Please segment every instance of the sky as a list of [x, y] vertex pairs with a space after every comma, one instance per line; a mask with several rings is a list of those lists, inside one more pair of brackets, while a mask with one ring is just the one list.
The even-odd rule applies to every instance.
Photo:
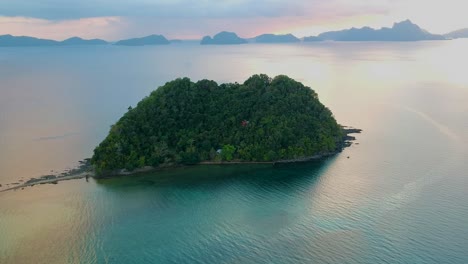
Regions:
[[455, 30], [468, 27], [468, 0], [288, 0], [284, 1], [276, 0], [0, 0], [0, 34], [22, 35], [61, 40], [74, 36], [86, 38], [101, 38], [110, 41], [153, 34], [162, 34], [171, 39], [198, 39], [206, 35], [213, 35], [221, 31], [232, 31], [245, 38], [265, 33], [292, 33], [298, 37], [317, 35], [322, 32], [357, 27], [370, 26], [375, 28], [390, 27], [396, 22], [409, 19], [431, 33], [442, 34]]

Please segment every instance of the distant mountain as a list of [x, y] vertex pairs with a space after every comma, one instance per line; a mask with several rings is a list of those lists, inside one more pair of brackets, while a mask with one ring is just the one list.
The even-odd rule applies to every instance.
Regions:
[[98, 39], [87, 40], [77, 37], [73, 37], [63, 41], [59, 41], [23, 36], [2, 35], [0, 38], [0, 47], [15, 47], [38, 46], [57, 46], [80, 45], [101, 45], [108, 44], [106, 41]]
[[359, 28], [361, 29], [354, 28], [346, 30], [321, 33], [318, 37], [325, 40], [344, 41], [410, 41], [433, 40], [442, 40], [446, 39], [444, 36], [431, 34], [425, 30], [421, 29], [418, 25], [414, 24], [409, 20], [406, 20], [399, 23], [395, 23], [392, 28], [382, 28], [378, 30], [369, 27]]
[[457, 38], [468, 38], [468, 28], [464, 28], [466, 29], [462, 29], [454, 31], [444, 35], [445, 37], [450, 38], [456, 39]]
[[61, 45], [105, 45], [109, 43], [105, 41], [100, 39], [93, 39], [87, 40], [77, 37], [73, 37], [60, 42]]
[[254, 41], [258, 43], [289, 43], [300, 42], [300, 39], [291, 34], [280, 35], [270, 34], [263, 34], [254, 38]]
[[323, 41], [325, 40], [321, 38], [316, 36], [310, 36], [308, 37], [304, 37], [303, 40], [305, 42], [316, 42]]
[[171, 43], [178, 44], [183, 42], [183, 40], [177, 39], [172, 39], [168, 41]]
[[129, 39], [125, 40], [121, 40], [115, 43], [114, 45], [128, 46], [134, 46], [155, 45], [166, 45], [171, 43], [163, 36], [161, 35], [149, 35], [151, 36], [145, 36], [147, 37]]
[[4, 47], [25, 46], [55, 46], [60, 45], [60, 42], [52, 40], [42, 39], [32, 37], [22, 36], [4, 35], [0, 36], [0, 47]]
[[239, 44], [244, 44], [248, 41], [244, 39], [237, 36], [236, 33], [223, 31], [217, 34], [212, 38], [210, 36], [206, 36], [201, 40], [200, 44], [203, 45], [220, 45]]

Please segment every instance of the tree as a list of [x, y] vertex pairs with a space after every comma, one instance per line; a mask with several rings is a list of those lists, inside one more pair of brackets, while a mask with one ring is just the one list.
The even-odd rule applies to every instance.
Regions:
[[236, 148], [234, 146], [227, 144], [229, 145], [224, 145], [222, 148], [221, 156], [223, 160], [227, 161], [231, 161], [233, 158]]
[[218, 84], [214, 81], [202, 80], [195, 83], [186, 78], [180, 78], [165, 84], [140, 101], [135, 108], [129, 107], [127, 112], [112, 126], [107, 137], [96, 147], [91, 161], [99, 174], [125, 168], [130, 170], [145, 166], [164, 166], [182, 164], [194, 164], [207, 160], [271, 161], [309, 156], [336, 150], [342, 146], [343, 133], [330, 110], [320, 103], [318, 96], [312, 89], [286, 76], [281, 75], [274, 78], [263, 74], [252, 76], [242, 84], [236, 83]]

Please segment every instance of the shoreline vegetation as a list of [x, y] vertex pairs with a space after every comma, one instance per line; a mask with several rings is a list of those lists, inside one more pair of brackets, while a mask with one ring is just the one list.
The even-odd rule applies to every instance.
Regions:
[[127, 112], [111, 127], [107, 136], [95, 149], [91, 161], [97, 177], [113, 176], [124, 169], [129, 172], [139, 168], [154, 167], [159, 168], [199, 164], [203, 162], [217, 163], [228, 162], [288, 162], [335, 152], [341, 148], [345, 140], [345, 132], [335, 119], [332, 112], [320, 102], [318, 95], [313, 89], [285, 75], [281, 75], [271, 78], [264, 74], [255, 74], [242, 83], [227, 83], [219, 84], [211, 80], [192, 81], [188, 78], [181, 78], [168, 82], [152, 92], [134, 107], [129, 107]]
[[[282, 160], [266, 162], [233, 161], [205, 161], [192, 165], [165, 167], [157, 168], [148, 166], [130, 171], [123, 169], [117, 172], [113, 175], [109, 175], [103, 178], [121, 177], [160, 171], [166, 169], [194, 166], [224, 165], [228, 166], [232, 165], [263, 164], [271, 164], [272, 166], [280, 164], [305, 163], [315, 161], [338, 154], [343, 151], [343, 149], [351, 146], [356, 139], [356, 138], [350, 134], [360, 134], [363, 130], [350, 127], [342, 127], [344, 132], [343, 144], [340, 149], [333, 152], [319, 154], [312, 156], [289, 160]], [[0, 194], [2, 192], [22, 190], [28, 187], [33, 187], [37, 185], [52, 184], [57, 184], [62, 181], [95, 178], [96, 176], [89, 158], [79, 161], [79, 166], [66, 172], [58, 174], [51, 174], [29, 179], [30, 180], [4, 184], [5, 185], [0, 184], [0, 188], [7, 187], [6, 189], [0, 190]]]

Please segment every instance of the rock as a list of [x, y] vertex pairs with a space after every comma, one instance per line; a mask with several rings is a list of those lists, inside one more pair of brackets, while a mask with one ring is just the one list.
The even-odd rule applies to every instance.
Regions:
[[33, 178], [29, 179], [29, 180], [24, 183], [27, 184], [33, 183], [39, 181], [39, 179]]
[[55, 179], [58, 177], [54, 175], [46, 175], [40, 178], [46, 180], [51, 179]]
[[350, 128], [343, 128], [343, 129], [346, 135], [347, 134], [358, 134], [362, 132], [362, 129]]

